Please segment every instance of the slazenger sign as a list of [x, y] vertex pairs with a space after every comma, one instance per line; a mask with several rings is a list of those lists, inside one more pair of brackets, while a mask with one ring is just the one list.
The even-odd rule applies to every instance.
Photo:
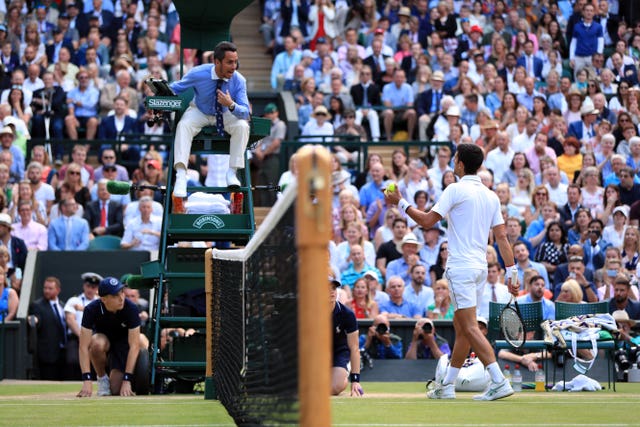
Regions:
[[223, 228], [225, 225], [224, 221], [215, 215], [202, 215], [196, 219], [193, 223], [193, 227], [196, 228], [201, 229], [208, 224], [211, 224], [214, 228], [219, 229]]
[[152, 109], [154, 108], [159, 109], [163, 108], [178, 109], [182, 108], [182, 99], [170, 99], [154, 98], [152, 97], [148, 99], [148, 108]]

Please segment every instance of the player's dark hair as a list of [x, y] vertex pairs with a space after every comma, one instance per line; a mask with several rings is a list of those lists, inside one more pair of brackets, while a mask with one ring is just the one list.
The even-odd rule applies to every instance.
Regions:
[[481, 148], [474, 144], [460, 144], [457, 148], [457, 155], [458, 159], [464, 166], [465, 174], [473, 175], [477, 173], [478, 170], [481, 166], [484, 160], [484, 156], [483, 152]]
[[214, 50], [214, 59], [221, 61], [223, 60], [226, 54], [226, 52], [237, 52], [237, 47], [233, 43], [226, 41], [224, 41], [217, 44]]

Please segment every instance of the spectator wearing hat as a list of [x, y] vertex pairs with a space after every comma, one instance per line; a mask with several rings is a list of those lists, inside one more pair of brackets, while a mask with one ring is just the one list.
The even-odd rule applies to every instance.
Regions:
[[423, 261], [420, 258], [419, 253], [423, 245], [416, 237], [413, 232], [408, 232], [403, 237], [399, 245], [398, 251], [403, 255], [399, 258], [388, 263], [386, 267], [386, 272], [387, 282], [392, 276], [397, 276], [401, 278], [405, 284], [409, 284], [411, 281], [411, 269], [415, 264], [424, 265]]
[[334, 132], [333, 126], [330, 122], [331, 115], [324, 105], [318, 105], [310, 116], [315, 120], [309, 120], [303, 129], [301, 134], [302, 136], [317, 137], [315, 138], [304, 138], [304, 141], [309, 142], [324, 142], [322, 141], [330, 142], [333, 138], [321, 138], [324, 137], [328, 137], [333, 136]]
[[36, 90], [33, 94], [31, 105], [34, 115], [31, 121], [31, 133], [33, 138], [46, 138], [48, 133], [50, 139], [62, 139], [64, 124], [66, 95], [63, 89], [57, 85], [54, 86], [54, 74], [48, 71], [42, 74], [43, 88]]
[[92, 272], [86, 272], [81, 275], [82, 285], [82, 292], [68, 299], [64, 307], [65, 318], [68, 329], [68, 337], [66, 347], [67, 352], [66, 356], [68, 375], [67, 379], [75, 380], [80, 377], [80, 371], [78, 355], [78, 346], [81, 329], [82, 320], [85, 307], [93, 301], [99, 299], [98, 292], [98, 285], [103, 279], [102, 275]]
[[596, 136], [596, 130], [594, 125], [600, 112], [595, 108], [591, 100], [584, 100], [580, 109], [581, 121], [576, 121], [569, 124], [568, 132], [568, 136], [572, 136], [576, 138], [584, 144]]
[[75, 215], [79, 204], [71, 197], [60, 202], [61, 216], [55, 219], [49, 224], [48, 233], [48, 249], [54, 251], [74, 251], [87, 250], [89, 243], [89, 226], [86, 220]]
[[15, 134], [10, 126], [4, 126], [0, 131], [0, 151], [7, 151], [11, 153], [13, 159], [10, 168], [10, 174], [14, 182], [20, 181], [24, 178], [25, 164], [25, 159], [21, 150], [14, 144], [15, 138]]
[[124, 285], [115, 277], [106, 277], [100, 283], [98, 287], [99, 300], [93, 301], [85, 307], [82, 319], [79, 343], [79, 359], [83, 386], [77, 397], [90, 397], [92, 393], [91, 366], [95, 369], [98, 385], [98, 396], [118, 395], [123, 396], [133, 396], [132, 382], [134, 378], [134, 371], [141, 347], [140, 342], [140, 322], [139, 311], [136, 305], [124, 296]]
[[468, 135], [468, 129], [467, 125], [460, 122], [461, 113], [459, 108], [452, 97], [447, 95], [443, 99], [441, 105], [443, 109], [442, 112], [436, 114], [431, 120], [426, 130], [427, 139], [435, 139], [437, 141], [447, 141], [451, 139], [452, 131], [453, 127], [460, 126], [462, 134]]
[[71, 42], [64, 39], [64, 33], [62, 29], [54, 26], [51, 30], [51, 38], [47, 44], [45, 50], [47, 57], [48, 63], [53, 64], [59, 62], [59, 54], [62, 47], [66, 47], [72, 55], [75, 50]]
[[401, 6], [397, 12], [398, 21], [392, 24], [390, 28], [390, 32], [398, 41], [401, 35], [410, 31], [410, 27], [411, 9], [405, 6]]
[[[260, 185], [273, 185], [277, 183], [280, 174], [279, 155], [281, 142], [285, 139], [287, 130], [286, 125], [279, 117], [278, 106], [274, 103], [270, 103], [265, 106], [264, 113], [264, 117], [271, 121], [270, 135], [261, 140], [254, 149], [251, 161], [255, 176], [255, 182]], [[276, 195], [274, 191], [264, 191], [257, 194], [256, 201], [256, 206], [271, 206], [275, 203]]]
[[51, 276], [44, 279], [43, 290], [43, 296], [30, 304], [29, 311], [28, 323], [31, 328], [35, 328], [37, 337], [36, 361], [38, 365], [39, 379], [48, 380], [63, 380], [65, 373], [65, 349], [67, 338], [67, 327], [63, 308], [64, 304], [58, 297], [61, 290], [61, 284], [58, 278]]
[[433, 73], [430, 78], [431, 88], [419, 94], [416, 101], [416, 110], [418, 115], [419, 137], [421, 141], [427, 141], [427, 128], [432, 119], [441, 111], [442, 107], [441, 101], [444, 95], [451, 95], [451, 91], [444, 91], [444, 73], [438, 70]]
[[414, 98], [413, 91], [410, 85], [406, 81], [405, 71], [399, 68], [393, 72], [393, 81], [384, 86], [382, 92], [382, 101], [384, 106], [387, 107], [382, 113], [385, 134], [387, 141], [392, 141], [392, 136], [393, 125], [396, 119], [406, 123], [406, 129], [408, 136], [408, 140], [412, 140], [415, 130], [417, 118], [414, 106]]
[[370, 294], [371, 299], [376, 301], [378, 305], [380, 305], [385, 302], [389, 300], [389, 295], [381, 289], [382, 276], [380, 272], [376, 268], [376, 271], [370, 270], [364, 273], [363, 277], [369, 286]]
[[[129, 100], [122, 94], [115, 97], [112, 105], [114, 113], [102, 119], [98, 128], [98, 139], [105, 141], [121, 140], [125, 135], [137, 133], [138, 122], [128, 114], [129, 108]], [[139, 150], [134, 150], [137, 152], [139, 158]], [[131, 147], [127, 151], [132, 150]], [[122, 74], [124, 71], [120, 71]]]
[[640, 339], [632, 330], [633, 327], [636, 326], [637, 322], [635, 319], [631, 319], [627, 311], [623, 310], [616, 310], [611, 313], [617, 324], [619, 335], [618, 340], [618, 344], [621, 344], [625, 347], [632, 346], [636, 346], [640, 345]]
[[286, 75], [294, 65], [299, 63], [302, 58], [302, 52], [297, 47], [294, 39], [290, 34], [284, 38], [284, 46], [285, 50], [277, 54], [273, 62], [271, 70], [271, 76], [270, 80], [272, 89], [275, 90], [283, 87]]
[[463, 60], [470, 60], [471, 58], [470, 54], [476, 50], [482, 48], [481, 41], [483, 35], [483, 31], [481, 27], [477, 25], [474, 25], [470, 27], [468, 34], [464, 33], [458, 37], [458, 45], [454, 55], [457, 63]]
[[97, 192], [98, 200], [92, 201], [87, 204], [85, 208], [84, 217], [88, 223], [91, 231], [91, 236], [96, 237], [105, 235], [122, 236], [124, 230], [123, 221], [123, 209], [121, 204], [115, 201], [111, 200], [111, 196], [107, 189], [108, 179], [104, 178], [97, 182]]
[[0, 213], [0, 244], [1, 244], [9, 249], [9, 261], [7, 265], [9, 269], [9, 276], [18, 269], [24, 271], [26, 260], [28, 250], [24, 241], [20, 238], [12, 235], [11, 232], [13, 229], [13, 222], [10, 216], [5, 213]]

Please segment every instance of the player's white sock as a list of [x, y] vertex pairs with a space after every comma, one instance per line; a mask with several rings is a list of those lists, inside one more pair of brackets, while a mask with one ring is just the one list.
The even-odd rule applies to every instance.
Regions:
[[455, 381], [457, 377], [460, 370], [460, 368], [456, 368], [450, 365], [447, 370], [447, 372], [443, 381], [443, 385], [453, 384]]
[[497, 362], [493, 362], [487, 366], [487, 369], [491, 377], [492, 381], [498, 383], [502, 381], [505, 378]]

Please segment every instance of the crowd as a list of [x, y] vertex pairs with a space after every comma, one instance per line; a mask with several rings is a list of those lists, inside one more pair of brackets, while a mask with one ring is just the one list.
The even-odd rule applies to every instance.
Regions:
[[[610, 311], [625, 310], [633, 321], [640, 319], [638, 291], [640, 244], [640, 164], [639, 109], [640, 19], [625, 1], [429, 0], [350, 3], [326, 0], [265, 1], [262, 31], [266, 47], [275, 54], [270, 78], [273, 89], [291, 90], [297, 103], [300, 133], [307, 141], [341, 141], [346, 134], [361, 141], [373, 141], [362, 173], [353, 170], [354, 148], [333, 147], [334, 235], [330, 245], [332, 266], [342, 285], [338, 300], [353, 308], [358, 318], [374, 319], [374, 325], [360, 341], [378, 357], [401, 358], [397, 337], [390, 332], [394, 318], [452, 319], [453, 313], [447, 283], [442, 278], [447, 259], [447, 218], [431, 229], [422, 229], [395, 206], [386, 204], [382, 189], [394, 181], [403, 197], [419, 210], [427, 210], [437, 202], [444, 188], [457, 181], [451, 162], [460, 143], [481, 146], [486, 159], [479, 175], [483, 183], [498, 194], [517, 264], [522, 302], [543, 301], [545, 318], [554, 318], [554, 301], [585, 302], [610, 301]], [[506, 302], [510, 298], [503, 277], [505, 266], [492, 236], [487, 246], [488, 275], [484, 301], [478, 308], [478, 315], [488, 317], [488, 301]], [[377, 153], [375, 141], [412, 141], [450, 141], [448, 145], [423, 150], [415, 157], [398, 148], [389, 159]], [[294, 157], [280, 183], [297, 173]]]

